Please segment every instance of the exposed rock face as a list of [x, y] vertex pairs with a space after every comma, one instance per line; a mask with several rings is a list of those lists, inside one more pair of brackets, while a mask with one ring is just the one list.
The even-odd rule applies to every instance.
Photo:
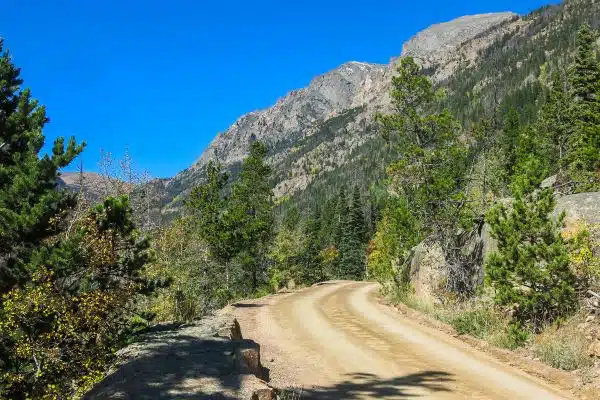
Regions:
[[410, 265], [410, 279], [417, 295], [427, 298], [434, 298], [436, 292], [447, 278], [448, 272], [446, 265], [446, 261], [441, 246], [435, 242], [422, 242], [413, 249], [413, 256]]
[[[195, 164], [179, 174], [166, 185], [172, 197], [187, 193], [191, 187], [201, 181], [205, 166], [212, 160], [219, 162], [227, 169], [234, 171], [247, 153], [249, 145], [253, 140], [260, 140], [266, 143], [270, 150], [268, 161], [280, 174], [276, 183], [275, 196], [280, 197], [293, 194], [303, 190], [321, 174], [346, 166], [351, 162], [356, 150], [374, 138], [374, 134], [370, 129], [375, 111], [386, 110], [390, 104], [389, 92], [396, 62], [384, 65], [355, 62], [349, 62], [313, 80], [308, 87], [294, 91], [282, 98], [271, 108], [246, 114], [227, 130], [217, 136]], [[403, 55], [415, 56], [427, 65], [436, 64], [439, 69], [433, 79], [438, 81], [444, 78], [459, 66], [458, 59], [476, 60], [478, 50], [487, 46], [504, 33], [516, 17], [512, 12], [464, 17], [454, 21], [434, 26], [418, 34], [404, 45]], [[333, 139], [323, 140], [310, 148], [303, 148], [303, 140], [319, 133], [324, 124], [351, 110], [357, 110], [335, 134]]]
[[600, 224], [600, 192], [594, 192], [590, 193], [583, 193], [559, 197], [557, 200], [554, 214], [557, 215], [564, 211], [566, 212], [566, 219], [567, 229], [571, 225], [582, 222], [592, 225], [596, 225]]
[[295, 145], [304, 138], [311, 135], [313, 127], [318, 123], [334, 117], [347, 110], [368, 104], [371, 109], [377, 108], [388, 91], [389, 71], [388, 66], [357, 62], [349, 62], [336, 69], [314, 79], [308, 87], [294, 91], [279, 100], [273, 107], [244, 115], [227, 130], [216, 137], [194, 165], [174, 178], [169, 186], [181, 186], [183, 190], [189, 189], [190, 181], [197, 182], [209, 161], [214, 161], [229, 169], [242, 162], [246, 155], [251, 141], [258, 140], [264, 142], [270, 150], [269, 163], [275, 166], [282, 163], [290, 154]]
[[260, 358], [260, 346], [252, 340], [244, 340], [238, 322], [230, 314], [223, 314], [208, 317], [186, 326], [159, 326], [142, 336], [139, 341], [123, 349], [118, 352], [119, 361], [112, 373], [95, 387], [83, 398], [88, 399], [177, 399], [183, 398], [206, 399], [224, 399], [228, 398], [250, 399], [257, 398], [261, 399], [276, 398], [277, 390], [271, 387], [264, 381], [268, 379], [268, 370], [262, 366]]
[[452, 285], [460, 286], [462, 290], [473, 290], [484, 282], [484, 263], [485, 257], [489, 256], [489, 247], [496, 243], [488, 243], [493, 240], [486, 229], [487, 225], [482, 224], [480, 229], [469, 232], [464, 232], [457, 236], [460, 252], [454, 255], [461, 260], [463, 264], [455, 263], [460, 269], [452, 271], [440, 243], [431, 239], [423, 241], [414, 248], [410, 264], [410, 279], [415, 291], [420, 297], [436, 299], [436, 293], [451, 290]]
[[371, 103], [380, 93], [383, 78], [386, 70], [386, 66], [357, 62], [349, 62], [330, 72], [314, 79], [308, 87], [290, 93], [281, 99], [272, 107], [268, 109], [249, 113], [242, 117], [230, 128], [215, 139], [194, 166], [206, 164], [210, 160], [217, 160], [225, 165], [242, 161], [247, 152], [248, 144], [255, 139], [264, 141], [274, 149], [283, 141], [305, 135], [303, 131], [319, 120], [327, 119], [345, 110], [367, 103]]
[[421, 61], [425, 67], [428, 67], [442, 63], [465, 44], [469, 41], [474, 39], [487, 31], [515, 18], [517, 15], [513, 13], [508, 12], [504, 13], [495, 13], [466, 16], [456, 19], [452, 21], [434, 25], [416, 35], [403, 45], [402, 56], [411, 56]]

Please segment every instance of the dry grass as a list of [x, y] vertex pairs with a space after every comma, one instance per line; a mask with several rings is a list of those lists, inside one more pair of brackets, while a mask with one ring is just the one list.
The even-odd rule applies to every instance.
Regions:
[[485, 341], [497, 347], [513, 350], [524, 345], [526, 351], [531, 353], [541, 361], [555, 368], [569, 371], [576, 370], [585, 370], [593, 365], [593, 359], [589, 357], [588, 352], [589, 341], [585, 338], [585, 334], [578, 329], [578, 325], [585, 319], [585, 314], [577, 315], [558, 325], [549, 326], [544, 332], [538, 335], [530, 335], [526, 342], [521, 341], [510, 328], [509, 319], [497, 310], [489, 300], [481, 299], [476, 299], [467, 302], [447, 301], [442, 304], [435, 304], [429, 299], [422, 298], [407, 289], [391, 295], [392, 301], [404, 304], [413, 309], [417, 310], [453, 327], [460, 334], [466, 334]]
[[402, 303], [413, 309], [417, 310], [453, 327], [460, 334], [467, 334], [486, 341], [496, 346], [511, 349], [518, 347], [508, 328], [508, 319], [493, 307], [490, 301], [482, 299], [473, 300], [468, 302], [463, 302], [448, 300], [441, 304], [434, 304], [431, 300], [423, 298], [410, 291], [403, 290], [394, 293], [392, 301]]
[[548, 328], [536, 338], [533, 348], [534, 353], [539, 359], [553, 367], [569, 371], [576, 370], [588, 367], [592, 365], [593, 361], [588, 354], [588, 349], [589, 343], [584, 334], [577, 328], [577, 324], [581, 322], [582, 317], [573, 317], [565, 323], [559, 326], [552, 326]]

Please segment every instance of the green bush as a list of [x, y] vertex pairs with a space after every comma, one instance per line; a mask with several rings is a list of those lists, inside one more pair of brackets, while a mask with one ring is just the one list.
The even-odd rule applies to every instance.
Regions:
[[504, 328], [504, 322], [501, 316], [492, 308], [485, 308], [478, 308], [464, 311], [451, 318], [449, 322], [456, 330], [460, 334], [467, 334], [481, 339], [485, 339], [491, 334]]
[[539, 332], [548, 323], [573, 312], [577, 308], [576, 279], [570, 268], [569, 251], [567, 243], [560, 233], [563, 226], [564, 214], [556, 222], [551, 215], [555, 207], [555, 200], [551, 189], [544, 189], [528, 193], [516, 193], [516, 198], [510, 207], [501, 204], [489, 211], [487, 219], [491, 227], [492, 235], [498, 242], [498, 251], [491, 255], [486, 266], [487, 279], [494, 290], [494, 298], [497, 304], [513, 308], [513, 321], [523, 327], [530, 327]]

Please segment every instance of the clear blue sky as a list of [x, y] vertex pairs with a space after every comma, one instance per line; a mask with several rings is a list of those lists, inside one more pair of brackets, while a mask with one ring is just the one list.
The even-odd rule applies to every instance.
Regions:
[[109, 0], [101, 1], [71, 0], [24, 2], [20, 0], [0, 0], [2, 15], [0, 32], [33, 95], [46, 105], [51, 122], [45, 130], [48, 143], [58, 136], [74, 136], [89, 143], [83, 157], [85, 169], [95, 170], [101, 147], [118, 155], [127, 147], [137, 163], [155, 176], [168, 177], [189, 166], [217, 133], [225, 129], [244, 113], [269, 106], [288, 91], [304, 86], [314, 77], [350, 60], [384, 63], [400, 53], [403, 41], [430, 25], [467, 14], [502, 11], [525, 13], [546, 3], [550, 0], [435, 0], [423, 1], [383, 0], [311, 0], [295, 1], [273, 0], [238, 1], [174, 0]]

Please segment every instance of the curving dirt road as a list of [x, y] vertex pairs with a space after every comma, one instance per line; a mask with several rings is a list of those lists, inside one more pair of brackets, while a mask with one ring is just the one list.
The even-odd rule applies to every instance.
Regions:
[[262, 300], [237, 304], [234, 311], [243, 328], [245, 337], [259, 342], [264, 363], [271, 371], [271, 379], [274, 386], [303, 388], [301, 398], [333, 399], [404, 398], [417, 397], [447, 399], [549, 399], [567, 398], [566, 394], [561, 393], [538, 380], [499, 362], [456, 339], [441, 332], [424, 327], [404, 317], [390, 308], [377, 302], [375, 296], [378, 286], [372, 283], [356, 282], [332, 282], [290, 294], [281, 295]]

